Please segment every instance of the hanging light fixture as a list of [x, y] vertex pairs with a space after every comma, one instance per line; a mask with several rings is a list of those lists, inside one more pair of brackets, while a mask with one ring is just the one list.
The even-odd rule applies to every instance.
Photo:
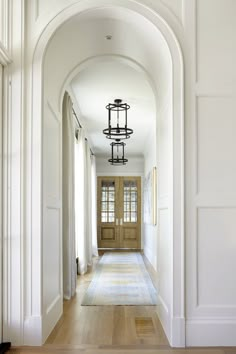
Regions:
[[[103, 132], [106, 136], [106, 138], [111, 139], [117, 139], [121, 140], [130, 138], [130, 135], [133, 134], [133, 129], [127, 127], [127, 112], [130, 107], [127, 103], [122, 103], [122, 99], [116, 99], [115, 98], [114, 103], [110, 103], [105, 107], [108, 111], [108, 128], [104, 129]], [[112, 124], [114, 120], [115, 121], [113, 126]]]
[[111, 165], [125, 165], [128, 160], [124, 155], [124, 148], [126, 144], [125, 143], [120, 141], [120, 139], [116, 139], [116, 141], [111, 143], [111, 158], [107, 161], [109, 161]]

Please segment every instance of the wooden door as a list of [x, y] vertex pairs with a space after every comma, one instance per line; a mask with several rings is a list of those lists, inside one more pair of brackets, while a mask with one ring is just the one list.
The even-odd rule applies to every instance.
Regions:
[[119, 202], [118, 198], [119, 194], [119, 178], [115, 177], [98, 177], [98, 195], [97, 199], [98, 203], [97, 208], [98, 218], [98, 248], [119, 248], [119, 229], [118, 227], [119, 223], [118, 216]]
[[120, 248], [130, 248], [141, 249], [141, 231], [140, 233], [141, 225], [141, 177], [121, 177], [119, 186], [120, 194]]
[[98, 204], [97, 208], [98, 214], [98, 248], [130, 248], [141, 249], [141, 243], [141, 177], [98, 177], [98, 193], [97, 198]]

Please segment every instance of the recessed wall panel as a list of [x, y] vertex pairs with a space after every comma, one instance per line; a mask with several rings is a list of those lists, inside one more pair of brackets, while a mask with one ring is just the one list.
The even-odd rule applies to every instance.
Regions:
[[168, 308], [171, 302], [170, 298], [171, 290], [171, 239], [170, 228], [169, 221], [170, 223], [169, 214], [169, 209], [160, 209], [159, 212], [159, 221], [160, 225], [159, 242], [159, 255], [158, 253], [159, 261], [159, 271], [161, 275], [159, 285], [159, 294]]
[[236, 105], [233, 99], [229, 97], [199, 97], [197, 111], [197, 124], [198, 128], [197, 133], [198, 139], [197, 143], [198, 159], [198, 192], [205, 197], [210, 195], [217, 199], [224, 198], [232, 199], [236, 200], [236, 190], [235, 186], [236, 176], [236, 160], [235, 156], [236, 148], [236, 121], [235, 117], [236, 111]]
[[60, 286], [60, 271], [61, 273], [60, 256], [61, 251], [60, 248], [60, 209], [48, 208], [45, 214], [45, 230], [43, 244], [43, 255], [44, 281], [43, 285], [44, 293], [44, 309], [50, 307], [53, 301], [57, 298], [61, 291]]
[[60, 178], [61, 174], [60, 167], [61, 162], [60, 157], [60, 138], [61, 140], [60, 131], [60, 122], [54, 113], [47, 107], [46, 111], [45, 120], [45, 136], [44, 147], [45, 151], [44, 158], [44, 173], [45, 183], [44, 185], [47, 198], [56, 200], [56, 199], [60, 198]]
[[236, 269], [236, 235], [236, 208], [212, 208], [200, 208], [198, 211], [198, 227], [197, 250], [198, 278], [198, 306], [217, 307], [231, 307], [236, 306], [236, 283], [233, 275]]
[[231, 84], [235, 78], [235, 63], [236, 43], [235, 39], [236, 23], [235, 19], [236, 11], [236, 1], [232, 0], [196, 0], [197, 31], [196, 35], [197, 41], [197, 57], [198, 61], [197, 68], [197, 74], [198, 80], [202, 83], [209, 84], [214, 87], [215, 84], [219, 88], [225, 85]]

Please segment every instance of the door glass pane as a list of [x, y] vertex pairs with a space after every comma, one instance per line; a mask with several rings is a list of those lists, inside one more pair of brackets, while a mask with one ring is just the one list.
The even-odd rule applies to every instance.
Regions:
[[115, 221], [115, 182], [113, 181], [102, 181], [101, 196], [101, 222], [108, 223], [114, 223]]
[[102, 211], [106, 211], [107, 209], [107, 203], [106, 202], [102, 202], [101, 209]]
[[114, 202], [109, 202], [109, 211], [114, 211]]
[[129, 222], [129, 213], [125, 212], [124, 215], [124, 222]]
[[124, 181], [123, 190], [124, 196], [123, 194], [124, 206], [124, 214], [123, 216], [124, 222], [132, 223], [136, 223], [137, 221], [137, 206], [138, 200], [137, 187], [137, 183], [134, 179], [133, 181]]

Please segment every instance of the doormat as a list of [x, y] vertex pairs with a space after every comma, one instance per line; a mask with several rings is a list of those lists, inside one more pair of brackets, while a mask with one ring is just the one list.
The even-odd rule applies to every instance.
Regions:
[[143, 259], [140, 253], [136, 252], [110, 252], [104, 254], [98, 264], [91, 283], [86, 292], [82, 302], [82, 306], [111, 305], [157, 305], [157, 292], [146, 269]]

